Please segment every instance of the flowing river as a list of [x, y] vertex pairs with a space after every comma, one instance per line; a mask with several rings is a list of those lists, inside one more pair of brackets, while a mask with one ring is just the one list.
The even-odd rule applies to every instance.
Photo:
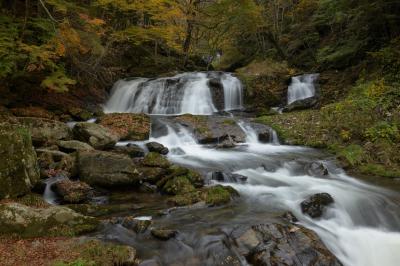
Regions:
[[[249, 224], [258, 224], [278, 219], [276, 214], [286, 211], [292, 212], [298, 219], [300, 224], [316, 232], [326, 246], [340, 261], [343, 265], [356, 266], [395, 266], [400, 264], [400, 195], [395, 192], [365, 183], [347, 175], [336, 163], [332, 156], [319, 150], [296, 146], [281, 145], [273, 133], [269, 144], [259, 142], [252, 125], [238, 115], [235, 119], [246, 135], [246, 141], [231, 149], [219, 149], [206, 145], [201, 145], [185, 127], [171, 125], [163, 120], [167, 116], [185, 113], [211, 115], [215, 112], [242, 108], [242, 87], [239, 80], [230, 74], [220, 73], [186, 73], [174, 77], [155, 80], [139, 79], [117, 82], [110, 99], [104, 109], [109, 112], [144, 112], [152, 114], [152, 134], [149, 141], [156, 141], [169, 148], [168, 158], [171, 162], [193, 168], [208, 176], [213, 172], [235, 173], [248, 177], [246, 182], [225, 182], [221, 184], [233, 186], [241, 196], [228, 206], [210, 208], [198, 207], [177, 209], [163, 216], [152, 216], [153, 220], [179, 230], [179, 235], [173, 240], [162, 242], [132, 232], [118, 226], [108, 226], [101, 234], [102, 238], [128, 244], [134, 245], [146, 260], [141, 265], [152, 265], [155, 261], [168, 266], [180, 261], [181, 265], [219, 265], [219, 255], [225, 251], [218, 245], [234, 227]], [[314, 219], [302, 213], [300, 203], [311, 195], [321, 192], [329, 193], [334, 199], [334, 204], [329, 206], [321, 218]], [[210, 83], [214, 79], [219, 79], [222, 85], [221, 92], [225, 96], [223, 101], [224, 109], [217, 106]], [[312, 176], [307, 170], [307, 165], [314, 162], [322, 164], [328, 169], [328, 175], [321, 177]], [[200, 264], [190, 261], [194, 257], [199, 258]], [[244, 258], [239, 258], [242, 265], [248, 265]], [[233, 116], [229, 112], [225, 116]]]

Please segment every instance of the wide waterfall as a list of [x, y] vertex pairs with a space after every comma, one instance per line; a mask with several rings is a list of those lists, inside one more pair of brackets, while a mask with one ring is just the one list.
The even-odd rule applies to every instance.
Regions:
[[288, 104], [290, 104], [298, 100], [300, 100], [308, 98], [315, 96], [315, 82], [318, 78], [320, 74], [306, 74], [304, 75], [296, 76], [291, 78], [291, 83], [288, 88], [287, 103]]
[[[242, 108], [242, 92], [243, 88], [239, 79], [228, 73], [216, 72], [196, 72], [179, 74], [173, 77], [169, 77], [154, 79], [139, 78], [131, 80], [121, 80], [116, 83], [112, 89], [111, 96], [104, 108], [105, 112], [126, 112], [137, 113], [160, 114], [182, 114], [186, 113], [208, 115], [218, 111], [226, 111]], [[211, 88], [210, 83], [213, 79], [213, 84], [217, 83], [216, 87]], [[218, 101], [222, 102], [223, 106], [219, 108], [217, 106]], [[224, 99], [217, 99], [220, 95]], [[222, 90], [220, 92], [213, 90]]]

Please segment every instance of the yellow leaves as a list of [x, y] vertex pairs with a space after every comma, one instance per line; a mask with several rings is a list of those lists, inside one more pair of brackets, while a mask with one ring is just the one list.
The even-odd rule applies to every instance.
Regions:
[[385, 86], [385, 81], [384, 79], [381, 79], [377, 80], [368, 86], [367, 91], [367, 96], [371, 98], [375, 98], [380, 96], [384, 94], [388, 89], [386, 85]]
[[76, 81], [67, 77], [63, 70], [58, 70], [54, 72], [53, 72], [42, 81], [41, 86], [46, 89], [58, 92], [67, 92], [68, 90], [68, 85], [75, 85]]

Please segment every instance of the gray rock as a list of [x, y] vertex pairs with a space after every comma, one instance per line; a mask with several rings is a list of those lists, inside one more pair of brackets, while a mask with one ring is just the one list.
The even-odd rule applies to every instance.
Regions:
[[29, 192], [39, 180], [40, 176], [39, 168], [37, 164], [37, 157], [34, 149], [33, 149], [30, 136], [29, 131], [23, 128], [0, 123], [0, 199], [12, 197], [21, 196]]
[[73, 130], [74, 137], [78, 140], [83, 141], [87, 143], [96, 149], [100, 149], [98, 150], [113, 148], [119, 139], [118, 137], [109, 130], [102, 126], [98, 124], [92, 123], [83, 122], [75, 124]]
[[136, 185], [140, 180], [140, 175], [135, 165], [129, 156], [110, 152], [98, 151], [84, 151], [78, 153], [78, 171], [80, 179], [90, 185], [97, 186], [108, 187]]
[[57, 236], [66, 236], [77, 235], [90, 232], [96, 229], [99, 223], [95, 218], [81, 215], [68, 208], [59, 206], [52, 206], [45, 208], [34, 208], [16, 203], [7, 203], [3, 204], [0, 204], [0, 234], [16, 234], [23, 237]]
[[226, 117], [220, 116], [207, 116], [187, 115], [184, 115], [173, 118], [169, 118], [174, 121], [173, 122], [181, 125], [188, 129], [192, 133], [199, 143], [204, 144], [217, 144], [222, 142], [227, 139], [231, 138], [235, 143], [241, 143], [245, 141], [246, 135], [240, 127], [233, 118]]
[[128, 155], [129, 156], [132, 158], [144, 157], [145, 153], [143, 149], [139, 146], [134, 144], [129, 144], [125, 146], [116, 146], [110, 151], [114, 152]]
[[310, 108], [314, 106], [318, 103], [318, 101], [317, 97], [309, 97], [309, 98], [298, 100], [290, 104], [282, 109], [282, 112], [289, 112], [297, 110], [301, 110]]
[[231, 234], [231, 240], [236, 247], [237, 252], [242, 256], [246, 258], [247, 262], [253, 265], [286, 265], [301, 266], [305, 265], [322, 266], [337, 266], [341, 264], [335, 257], [323, 244], [317, 235], [313, 232], [301, 226], [286, 225], [271, 223], [252, 226], [249, 228], [241, 227], [235, 230]]
[[301, 206], [302, 212], [310, 216], [310, 217], [315, 218], [321, 217], [326, 207], [327, 206], [335, 202], [334, 201], [334, 200], [330, 194], [326, 193], [318, 193], [311, 196], [307, 199], [302, 202], [301, 201]]
[[313, 162], [311, 163], [310, 163], [305, 166], [305, 170], [309, 175], [319, 177], [323, 177], [329, 175], [329, 172], [326, 166], [321, 162]]
[[38, 157], [38, 162], [40, 167], [41, 175], [44, 178], [55, 176], [61, 173], [65, 176], [71, 177], [76, 175], [75, 158], [63, 152], [55, 150], [43, 149], [36, 149]]
[[71, 153], [77, 151], [94, 150], [94, 148], [88, 144], [86, 143], [75, 140], [71, 140], [69, 141], [58, 141], [57, 144], [61, 152], [62, 151], [67, 153]]
[[161, 154], [164, 155], [168, 154], [169, 150], [169, 149], [160, 143], [156, 142], [150, 142], [146, 144], [146, 146], [150, 152], [156, 152]]
[[64, 123], [57, 121], [48, 119], [29, 117], [19, 117], [18, 122], [28, 129], [31, 135], [33, 145], [37, 147], [42, 146], [46, 144], [53, 144], [60, 140], [69, 140], [72, 136], [70, 128]]
[[64, 179], [55, 183], [52, 187], [62, 198], [63, 203], [81, 203], [87, 201], [92, 195], [93, 197], [93, 188], [91, 187], [87, 184], [83, 182], [79, 181], [72, 181], [68, 179]]

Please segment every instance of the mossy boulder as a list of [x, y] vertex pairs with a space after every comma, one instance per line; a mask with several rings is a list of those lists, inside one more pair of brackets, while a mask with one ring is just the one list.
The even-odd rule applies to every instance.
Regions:
[[55, 150], [41, 149], [36, 149], [41, 175], [42, 178], [50, 177], [62, 174], [62, 175], [70, 177], [76, 175], [75, 161], [75, 157], [67, 154], [63, 152]]
[[106, 128], [100, 125], [93, 123], [84, 122], [80, 122], [74, 126], [73, 131], [74, 136], [77, 140], [82, 141], [87, 143], [96, 149], [102, 150], [105, 149], [113, 148], [119, 139], [119, 137]]
[[54, 206], [43, 208], [33, 208], [17, 203], [5, 203], [0, 205], [0, 234], [10, 235], [18, 235], [24, 237], [55, 236], [72, 236], [90, 232], [96, 229], [99, 223], [95, 218], [81, 215], [66, 207]]
[[33, 145], [36, 147], [43, 146], [47, 144], [53, 144], [60, 140], [68, 140], [72, 137], [70, 128], [64, 123], [57, 121], [48, 119], [31, 117], [19, 117], [18, 122], [29, 130], [32, 140]]
[[68, 179], [64, 179], [54, 184], [52, 188], [60, 195], [65, 203], [79, 203], [87, 201], [92, 195], [93, 197], [93, 188], [91, 187], [87, 184], [83, 182], [79, 181], [72, 181]]
[[38, 181], [40, 177], [39, 168], [37, 164], [37, 157], [35, 151], [32, 146], [31, 138], [28, 130], [17, 126], [13, 126], [9, 124], [2, 123], [0, 126], [0, 199], [14, 197], [23, 195], [29, 192]]
[[70, 107], [68, 111], [69, 113], [75, 120], [80, 121], [86, 121], [93, 117], [94, 115], [93, 113], [87, 110], [77, 107]]
[[140, 180], [140, 174], [136, 166], [130, 157], [126, 155], [102, 151], [83, 151], [77, 153], [78, 174], [81, 180], [92, 186], [99, 186], [107, 188], [121, 186], [131, 186], [137, 184]]
[[167, 169], [168, 175], [161, 179], [157, 183], [157, 187], [162, 191], [168, 194], [175, 195], [188, 193], [193, 191], [197, 188], [201, 188], [204, 184], [204, 180], [201, 174], [193, 170], [183, 167], [174, 165]]
[[211, 187], [206, 188], [203, 192], [202, 198], [204, 199], [207, 204], [214, 206], [218, 205], [222, 205], [230, 202], [233, 197], [235, 197], [239, 196], [239, 193], [233, 188], [229, 186], [216, 185]]
[[77, 151], [94, 150], [94, 148], [88, 144], [86, 143], [75, 140], [71, 140], [69, 141], [58, 141], [57, 144], [58, 148], [59, 146], [60, 151], [62, 151], [66, 153], [71, 153]]
[[144, 157], [145, 155], [145, 151], [138, 145], [133, 144], [129, 144], [125, 146], [115, 146], [111, 151], [116, 153], [125, 154], [131, 157], [132, 158]]
[[144, 114], [118, 113], [110, 113], [102, 116], [98, 121], [99, 124], [105, 127], [118, 136], [122, 140], [132, 140], [136, 141], [141, 140], [145, 140], [149, 138], [151, 125], [149, 116]]
[[168, 202], [176, 206], [180, 206], [191, 205], [200, 202], [204, 202], [210, 206], [217, 206], [226, 204], [230, 202], [234, 198], [239, 196], [239, 193], [233, 188], [229, 186], [215, 185], [217, 186], [205, 187], [199, 190], [192, 191], [187, 193], [182, 193], [175, 196], [169, 199]]
[[192, 184], [190, 180], [185, 176], [177, 176], [167, 181], [165, 185], [162, 187], [162, 191], [168, 194], [174, 195], [187, 193], [192, 192], [196, 189], [195, 188]]
[[138, 170], [141, 174], [141, 180], [145, 182], [150, 182], [148, 183], [154, 184], [157, 182], [167, 174], [167, 169], [162, 168], [158, 167], [142, 167], [138, 168]]
[[142, 164], [145, 166], [152, 167], [167, 168], [170, 166], [170, 162], [162, 155], [158, 153], [154, 152], [149, 152], [144, 158]]
[[173, 123], [177, 123], [183, 126], [189, 130], [197, 140], [200, 144], [217, 144], [230, 139], [235, 143], [245, 142], [246, 135], [240, 126], [236, 122], [233, 118], [229, 118], [222, 116], [206, 116], [186, 114], [176, 117], [170, 119], [173, 119]]

